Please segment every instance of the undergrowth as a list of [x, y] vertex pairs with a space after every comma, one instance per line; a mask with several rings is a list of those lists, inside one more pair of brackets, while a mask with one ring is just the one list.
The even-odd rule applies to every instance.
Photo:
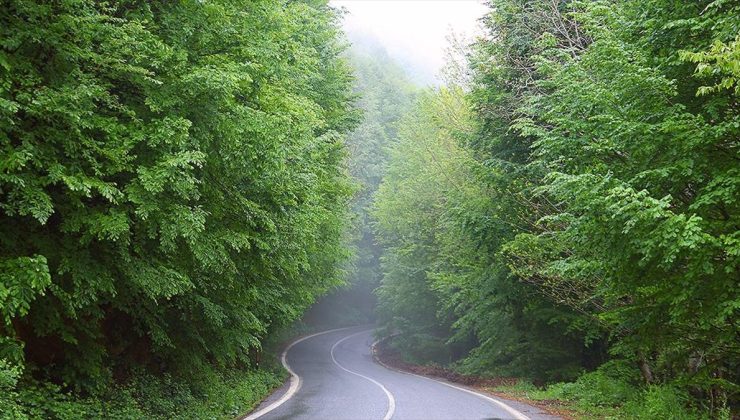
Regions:
[[275, 366], [259, 369], [223, 369], [203, 368], [186, 376], [176, 377], [168, 374], [160, 375], [137, 372], [124, 384], [113, 385], [98, 395], [84, 397], [66, 391], [60, 385], [36, 381], [24, 376], [20, 368], [0, 360], [0, 419], [101, 419], [229, 419], [247, 413], [284, 380], [285, 374]]
[[[636, 370], [621, 361], [612, 361], [603, 365], [595, 371], [583, 374], [574, 382], [552, 384], [544, 388], [539, 388], [528, 382], [520, 382], [515, 385], [494, 387], [494, 391], [520, 396], [535, 401], [562, 401], [562, 406], [572, 411], [581, 418], [626, 419], [644, 419], [655, 420], [662, 419], [681, 420], [710, 418], [710, 416], [696, 407], [691, 406], [689, 395], [678, 387], [668, 384], [660, 385], [640, 386]], [[724, 411], [711, 417], [729, 419], [730, 415]]]

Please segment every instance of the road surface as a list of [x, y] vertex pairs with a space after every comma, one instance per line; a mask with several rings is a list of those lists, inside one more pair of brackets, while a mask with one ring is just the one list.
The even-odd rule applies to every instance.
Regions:
[[371, 354], [371, 346], [373, 342], [373, 330], [364, 327], [335, 330], [310, 336], [294, 343], [284, 354], [284, 361], [299, 379], [295, 379], [261, 404], [246, 420], [261, 419], [265, 420], [288, 419], [368, 419], [383, 420], [486, 419], [555, 419], [534, 408], [523, 404], [474, 393], [459, 386], [388, 369], [375, 362]]

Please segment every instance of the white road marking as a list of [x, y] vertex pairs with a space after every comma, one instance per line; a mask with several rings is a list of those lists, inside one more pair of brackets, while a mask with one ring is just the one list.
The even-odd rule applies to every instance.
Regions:
[[[321, 332], [302, 337], [294, 341], [286, 347], [281, 356], [281, 362], [291, 376], [289, 389], [281, 398], [268, 406], [258, 411], [252, 413], [242, 418], [242, 420], [255, 420], [276, 409], [290, 399], [300, 388], [303, 380], [293, 371], [287, 362], [287, 353], [293, 346], [301, 342], [314, 337], [338, 331], [349, 329], [355, 327], [346, 327]], [[483, 394], [461, 387], [456, 386], [439, 380], [397, 369], [387, 365], [380, 360], [376, 359], [381, 365], [390, 370], [404, 374], [409, 375], [436, 382], [451, 388], [477, 396], [495, 404], [508, 412], [518, 420], [530, 420], [528, 417], [503, 402]], [[333, 345], [330, 351], [330, 355], [333, 362], [341, 369], [349, 373], [360, 377], [373, 383], [382, 389], [386, 395], [388, 400], [388, 409], [383, 420], [390, 420], [395, 412], [395, 399], [388, 389], [376, 380], [348, 369], [338, 363], [334, 355], [334, 351], [340, 343], [352, 337], [373, 330], [364, 330], [342, 338]], [[372, 349], [374, 352], [377, 341], [372, 344]]]
[[[518, 420], [532, 420], [522, 413], [503, 402], [486, 395], [476, 392], [466, 388], [453, 385], [443, 381], [409, 372], [392, 367], [383, 362], [376, 357], [375, 360], [381, 365], [387, 369], [400, 373], [426, 379], [446, 386], [455, 389], [477, 396], [490, 402], [500, 407], [516, 418]], [[375, 352], [376, 344], [381, 340], [377, 340], [372, 345], [372, 351]]]
[[388, 409], [383, 419], [384, 420], [390, 420], [395, 412], [395, 399], [388, 389], [376, 380], [346, 368], [339, 363], [337, 361], [334, 355], [335, 348], [342, 342], [357, 335], [365, 333], [373, 330], [365, 330], [345, 337], [336, 342], [332, 347], [330, 352], [332, 360], [338, 367], [347, 372], [372, 382], [383, 390], [388, 400]]
[[258, 411], [252, 413], [241, 419], [243, 420], [255, 420], [276, 409], [287, 401], [299, 390], [302, 383], [301, 379], [291, 368], [287, 362], [287, 352], [295, 345], [310, 338], [334, 332], [348, 329], [354, 327], [347, 327], [345, 328], [341, 328], [329, 330], [309, 335], [298, 339], [289, 344], [282, 353], [281, 358], [282, 365], [291, 374], [289, 389], [281, 398], [268, 406]]

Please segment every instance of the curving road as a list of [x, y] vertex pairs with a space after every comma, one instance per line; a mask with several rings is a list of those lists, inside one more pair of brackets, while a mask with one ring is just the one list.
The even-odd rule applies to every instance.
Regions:
[[535, 408], [513, 401], [506, 401], [473, 392], [459, 386], [411, 374], [390, 370], [376, 363], [371, 354], [374, 330], [358, 327], [318, 333], [293, 342], [283, 355], [283, 362], [294, 376], [289, 385], [282, 388], [264, 402], [244, 420], [265, 419], [361, 419], [390, 420], [417, 419], [422, 420], [445, 419], [554, 419]]

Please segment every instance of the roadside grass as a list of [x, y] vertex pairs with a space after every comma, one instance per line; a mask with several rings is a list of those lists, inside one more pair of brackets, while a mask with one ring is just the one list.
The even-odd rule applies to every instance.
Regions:
[[231, 419], [246, 414], [273, 390], [282, 384], [286, 375], [284, 371], [276, 366], [267, 366], [257, 369], [222, 368], [202, 367], [193, 372], [176, 377], [168, 374], [158, 375], [137, 371], [123, 384], [115, 384], [93, 396], [82, 396], [70, 392], [56, 384], [36, 381], [5, 364], [0, 365], [0, 419], [26, 419], [49, 418], [65, 420], [71, 419]]
[[514, 385], [503, 385], [492, 387], [485, 387], [486, 390], [502, 397], [525, 402], [531, 402], [551, 413], [559, 415], [567, 419], [592, 419], [596, 418], [609, 419], [620, 419], [625, 417], [619, 415], [619, 409], [614, 407], [597, 406], [581, 402], [574, 399], [566, 399], [549, 387], [544, 389], [539, 388], [529, 382], [522, 381]]
[[[539, 388], [527, 382], [522, 381], [513, 385], [503, 385], [486, 388], [491, 392], [516, 399], [532, 401], [566, 417], [577, 419], [661, 419], [682, 420], [710, 418], [708, 415], [689, 405], [690, 399], [686, 393], [671, 385], [654, 385], [643, 387], [636, 384], [632, 369], [620, 361], [607, 363], [595, 371], [583, 374], [574, 382], [552, 384], [544, 388]], [[730, 418], [729, 413], [721, 414], [717, 418]]]

